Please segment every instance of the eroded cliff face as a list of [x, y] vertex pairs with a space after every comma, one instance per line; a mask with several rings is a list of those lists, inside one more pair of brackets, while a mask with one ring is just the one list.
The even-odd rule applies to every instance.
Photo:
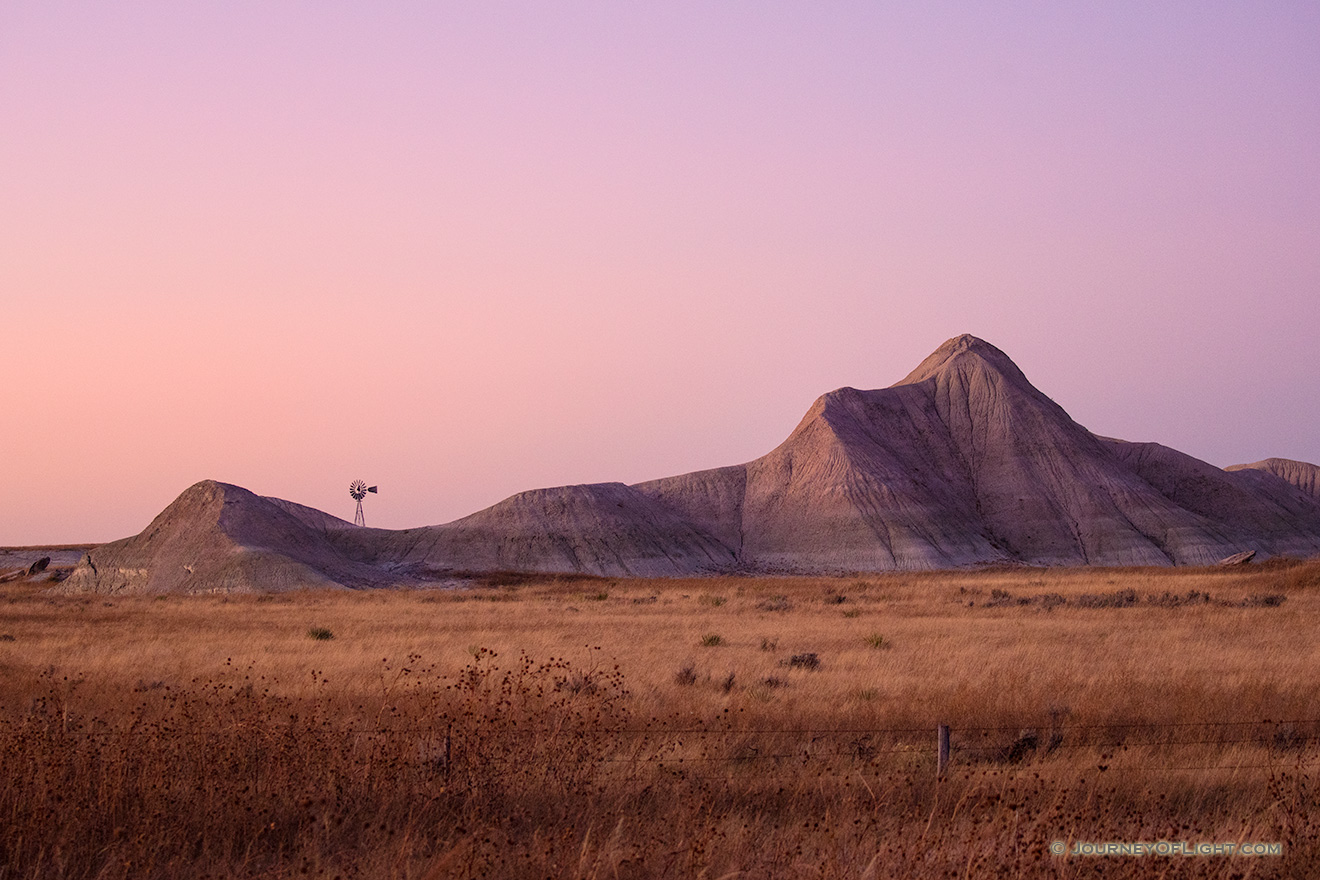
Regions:
[[320, 511], [209, 480], [191, 487], [139, 535], [91, 551], [61, 589], [146, 592], [288, 589], [305, 586], [366, 586], [420, 583], [448, 572], [507, 570], [649, 576], [733, 572], [829, 572], [935, 568], [999, 562], [1051, 565], [1158, 565], [1210, 563], [1237, 552], [1320, 555], [1320, 467], [1278, 458], [1222, 470], [1158, 444], [1130, 443], [1095, 436], [1032, 385], [1005, 353], [974, 336], [960, 336], [943, 344], [902, 382], [880, 390], [839, 389], [819, 397], [783, 444], [752, 462], [640, 483], [568, 486], [525, 492], [452, 523], [398, 531], [357, 528]]

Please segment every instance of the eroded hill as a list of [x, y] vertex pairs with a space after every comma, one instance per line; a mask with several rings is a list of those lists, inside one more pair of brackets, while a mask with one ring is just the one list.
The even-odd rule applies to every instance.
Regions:
[[655, 576], [709, 573], [883, 571], [1004, 563], [1043, 565], [1203, 565], [1248, 549], [1264, 555], [1320, 555], [1320, 467], [1279, 458], [1222, 469], [1155, 443], [1128, 443], [1094, 435], [1032, 385], [1006, 354], [973, 335], [950, 339], [896, 385], [878, 390], [839, 389], [819, 397], [784, 443], [752, 462], [635, 484], [603, 483], [527, 491], [452, 523], [404, 530], [361, 529], [313, 509], [208, 480], [188, 489], [139, 535], [92, 550], [60, 588], [106, 592], [277, 590], [305, 586], [358, 587], [432, 582], [458, 573], [497, 570]]

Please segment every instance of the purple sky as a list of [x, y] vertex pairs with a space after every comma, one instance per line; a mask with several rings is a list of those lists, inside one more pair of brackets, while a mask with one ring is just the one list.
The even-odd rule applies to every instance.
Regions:
[[641, 480], [749, 460], [778, 445], [817, 396], [839, 386], [882, 387], [899, 380], [946, 338], [969, 331], [1003, 348], [1039, 388], [1098, 434], [1165, 443], [1219, 465], [1279, 456], [1320, 462], [1320, 7], [1313, 2], [901, 3], [852, 2], [162, 3], [6, 3], [0, 13], [0, 318], [3, 329], [0, 544], [109, 540], [135, 533], [189, 484], [211, 477], [353, 517], [347, 484], [358, 476], [382, 487], [366, 504], [369, 524], [398, 528], [449, 521], [524, 489], [578, 482]]

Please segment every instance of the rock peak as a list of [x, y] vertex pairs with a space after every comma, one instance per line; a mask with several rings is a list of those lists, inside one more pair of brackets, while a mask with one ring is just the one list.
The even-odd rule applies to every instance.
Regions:
[[973, 363], [980, 369], [987, 369], [1019, 382], [1027, 382], [1026, 378], [1009, 356], [993, 345], [971, 334], [964, 334], [948, 340], [940, 346], [911, 373], [896, 385], [916, 384], [935, 377], [951, 369]]
[[948, 340], [939, 347], [937, 351], [961, 352], [976, 349], [985, 349], [1002, 354], [998, 349], [978, 337], [971, 334], [962, 334]]

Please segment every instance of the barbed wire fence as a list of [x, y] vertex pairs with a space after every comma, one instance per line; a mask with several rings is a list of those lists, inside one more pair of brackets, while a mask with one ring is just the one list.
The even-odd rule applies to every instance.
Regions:
[[[1179, 772], [1258, 770], [1300, 770], [1320, 766], [1320, 719], [1138, 723], [896, 727], [744, 727], [713, 725], [638, 725], [598, 728], [591, 732], [612, 745], [596, 759], [600, 764], [649, 766], [701, 775], [701, 769], [724, 765], [736, 767], [739, 775], [799, 775], [813, 768], [828, 770], [892, 769], [891, 758], [906, 758], [905, 770], [927, 765], [939, 777], [955, 768], [992, 769], [998, 772], [1040, 772], [1051, 756], [1094, 752], [1098, 772], [1106, 772], [1117, 757], [1128, 770]], [[465, 744], [456, 738], [452, 727], [354, 727], [351, 734], [364, 738], [411, 736], [438, 742], [445, 766], [454, 763]], [[526, 726], [499, 731], [502, 737], [550, 738], [573, 735], [561, 729]], [[516, 754], [483, 756], [494, 763], [518, 761]], [[1194, 764], [1178, 758], [1194, 751], [1200, 760]], [[1210, 761], [1216, 752], [1233, 763]]]

